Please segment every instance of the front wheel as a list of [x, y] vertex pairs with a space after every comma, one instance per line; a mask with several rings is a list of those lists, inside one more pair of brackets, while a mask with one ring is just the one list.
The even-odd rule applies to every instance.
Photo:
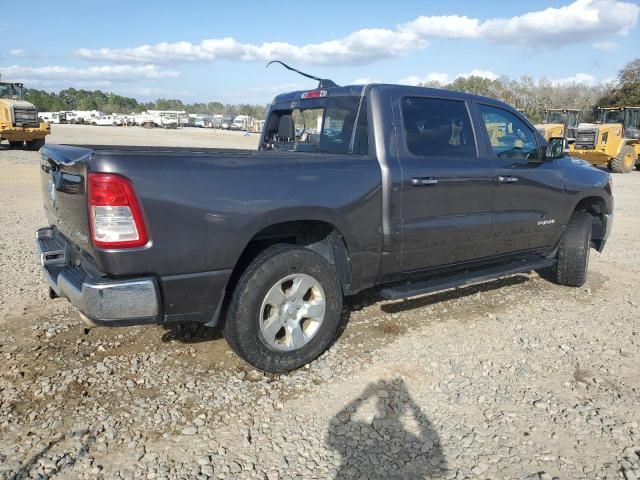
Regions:
[[553, 276], [556, 283], [567, 286], [580, 287], [586, 283], [589, 260], [593, 217], [587, 212], [576, 210], [569, 221], [560, 244], [553, 269]]
[[636, 165], [637, 160], [634, 148], [628, 145], [624, 145], [621, 149], [620, 153], [611, 161], [610, 168], [614, 173], [628, 173], [632, 171]]
[[342, 303], [342, 292], [334, 266], [317, 253], [305, 248], [288, 245], [277, 245], [262, 252], [250, 265], [241, 277], [233, 293], [227, 315], [224, 331], [225, 338], [233, 350], [251, 365], [263, 371], [278, 373], [294, 370], [314, 360], [328, 348], [336, 336], [340, 322]]
[[24, 144], [24, 142], [22, 141], [9, 141], [10, 147], [13, 148], [22, 148]]

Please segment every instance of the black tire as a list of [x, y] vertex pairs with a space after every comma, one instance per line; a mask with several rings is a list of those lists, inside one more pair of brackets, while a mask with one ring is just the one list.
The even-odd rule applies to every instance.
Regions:
[[632, 171], [635, 167], [637, 159], [634, 149], [628, 145], [624, 145], [621, 149], [620, 153], [611, 161], [610, 166], [611, 171], [615, 173], [628, 173]]
[[45, 145], [45, 139], [34, 139], [36, 140], [28, 141], [26, 142], [26, 146], [27, 150], [33, 151], [37, 151]]
[[24, 144], [24, 142], [22, 141], [9, 141], [10, 147], [13, 148], [22, 148]]
[[588, 212], [580, 211], [576, 211], [572, 216], [566, 228], [557, 253], [555, 264], [553, 268], [553, 279], [557, 284], [566, 286], [581, 287], [586, 283], [591, 244], [591, 238], [593, 217]]
[[[273, 373], [287, 372], [299, 368], [315, 359], [329, 347], [336, 337], [340, 323], [342, 304], [342, 291], [335, 268], [319, 254], [308, 249], [284, 244], [280, 244], [269, 248], [258, 255], [241, 276], [233, 292], [227, 313], [224, 329], [224, 335], [231, 348], [242, 358], [257, 369]], [[303, 274], [312, 276], [321, 286], [325, 294], [325, 307], [324, 318], [314, 335], [300, 348], [288, 351], [277, 350], [268, 344], [260, 329], [260, 320], [262, 303], [270, 289], [285, 277], [294, 274]]]

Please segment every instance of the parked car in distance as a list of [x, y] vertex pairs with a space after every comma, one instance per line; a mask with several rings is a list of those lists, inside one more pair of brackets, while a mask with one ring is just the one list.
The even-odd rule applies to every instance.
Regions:
[[104, 115], [99, 117], [91, 119], [91, 125], [98, 126], [121, 126], [123, 123], [121, 118], [116, 116], [110, 115]]
[[226, 130], [230, 130], [233, 123], [233, 117], [229, 116], [224, 116], [221, 123], [220, 124], [220, 128]]
[[567, 155], [565, 138], [545, 139], [519, 111], [497, 100], [453, 91], [394, 85], [371, 84], [366, 86], [329, 87], [278, 95], [269, 108], [257, 151], [138, 147], [81, 147], [50, 145], [43, 147], [40, 171], [48, 225], [36, 232], [40, 257], [53, 294], [68, 298], [90, 323], [109, 326], [190, 321], [223, 328], [225, 338], [236, 353], [256, 368], [271, 372], [288, 372], [314, 360], [330, 346], [338, 333], [344, 297], [372, 288], [384, 299], [400, 299], [543, 268], [557, 284], [578, 287], [586, 282], [590, 247], [602, 252], [611, 228], [614, 207], [609, 174]]

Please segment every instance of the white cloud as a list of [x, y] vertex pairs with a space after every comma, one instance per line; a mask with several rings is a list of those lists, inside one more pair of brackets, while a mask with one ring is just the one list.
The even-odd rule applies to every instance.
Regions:
[[554, 47], [574, 43], [608, 38], [615, 34], [625, 34], [636, 25], [640, 12], [638, 5], [622, 0], [575, 0], [566, 6], [535, 11], [509, 18], [495, 18], [484, 20], [455, 15], [449, 16], [422, 16], [393, 28], [372, 28], [357, 30], [344, 37], [313, 44], [296, 45], [285, 42], [265, 42], [260, 44], [242, 43], [231, 37], [207, 39], [195, 44], [190, 42], [162, 43], [119, 49], [78, 49], [75, 54], [84, 59], [117, 62], [161, 63], [211, 61], [218, 59], [226, 59], [242, 61], [266, 61], [277, 59], [303, 64], [320, 64], [349, 65], [370, 63], [382, 59], [406, 55], [414, 50], [426, 48], [432, 39], [484, 39], [495, 43], [536, 47]]
[[424, 75], [426, 76], [411, 75], [407, 77], [400, 79], [398, 83], [405, 85], [409, 85], [414, 86], [428, 84], [435, 82], [442, 84], [446, 84], [451, 82], [451, 77], [447, 73], [434, 72]]
[[499, 78], [499, 75], [489, 70], [475, 69], [469, 72], [460, 74], [457, 76], [460, 77], [467, 78], [472, 76], [477, 77], [485, 78], [491, 80], [495, 80]]
[[435, 82], [442, 85], [450, 83], [457, 78], [461, 77], [466, 78], [473, 76], [485, 78], [492, 80], [499, 78], [499, 75], [489, 70], [474, 69], [469, 72], [457, 74], [458, 75], [453, 76], [446, 73], [438, 72], [430, 72], [423, 76], [413, 75], [403, 78], [398, 81], [400, 84], [416, 86], [421, 85], [427, 85]]
[[28, 55], [26, 51], [22, 49], [13, 49], [9, 50], [9, 55], [16, 57], [27, 57]]
[[566, 6], [558, 8], [548, 8], [544, 10], [529, 13], [508, 19], [493, 19], [485, 22], [478, 28], [481, 37], [500, 43], [516, 43], [529, 46], [552, 46], [591, 40], [598, 37], [607, 38], [614, 34], [625, 34], [636, 25], [640, 11], [640, 7], [633, 3], [614, 0], [577, 0]]
[[577, 73], [575, 75], [563, 78], [550, 80], [553, 85], [566, 85], [579, 84], [591, 86], [597, 84], [598, 82], [595, 76], [591, 74], [583, 73]]
[[16, 65], [0, 68], [4, 77], [34, 85], [34, 81], [45, 82], [39, 84], [46, 84], [46, 82], [66, 82], [91, 81], [94, 85], [98, 82], [103, 82], [105, 86], [111, 82], [118, 82], [123, 83], [134, 82], [141, 79], [156, 79], [175, 78], [180, 75], [178, 71], [162, 70], [154, 65], [108, 65], [79, 68], [59, 66], [28, 67]]
[[617, 42], [611, 41], [601, 41], [599, 42], [595, 42], [593, 43], [593, 47], [598, 50], [605, 51], [613, 51], [617, 49], [619, 45]]

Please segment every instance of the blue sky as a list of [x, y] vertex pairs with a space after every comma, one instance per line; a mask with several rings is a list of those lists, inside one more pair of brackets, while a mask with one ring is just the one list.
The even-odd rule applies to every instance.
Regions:
[[[111, 91], [141, 99], [178, 98], [188, 102], [207, 101], [266, 103], [279, 91], [314, 87], [313, 83], [275, 66], [265, 70], [265, 63], [278, 57], [301, 69], [343, 84], [367, 81], [414, 83], [425, 80], [450, 81], [459, 75], [478, 74], [486, 77], [531, 75], [559, 82], [596, 83], [613, 79], [618, 69], [640, 53], [639, 5], [632, 0], [581, 0], [521, 2], [460, 0], [456, 2], [428, 1], [315, 1], [276, 2], [271, 0], [238, 2], [168, 1], [130, 1], [90, 2], [85, 1], [29, 2], [28, 12], [23, 8], [4, 9], [0, 22], [4, 37], [0, 51], [0, 71], [4, 78], [24, 81], [27, 86], [55, 91], [68, 86]], [[25, 34], [25, 25], [36, 34]]]

